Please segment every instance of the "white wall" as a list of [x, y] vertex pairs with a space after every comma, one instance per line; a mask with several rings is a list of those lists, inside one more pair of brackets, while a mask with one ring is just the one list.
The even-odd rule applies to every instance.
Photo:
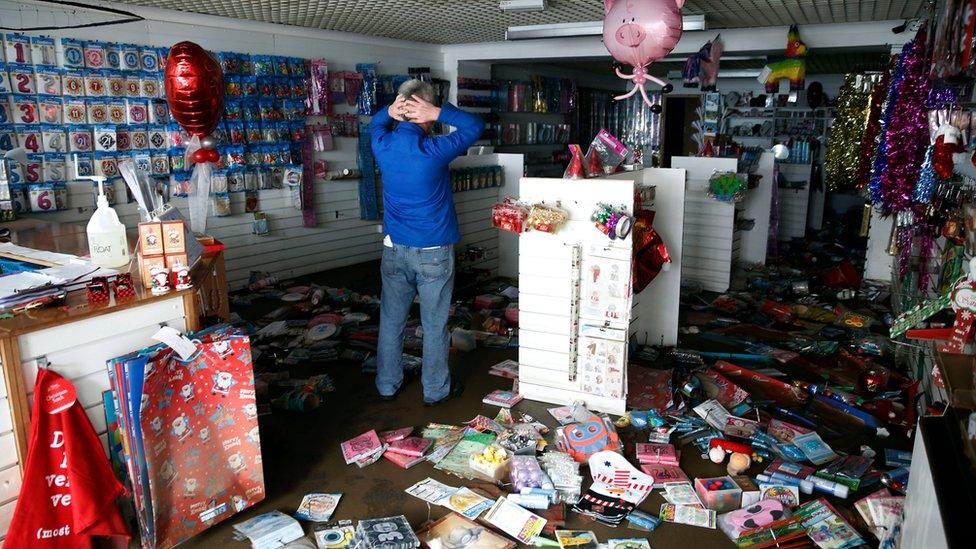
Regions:
[[[377, 259], [381, 252], [382, 227], [377, 221], [359, 221], [358, 182], [316, 182], [315, 200], [318, 227], [303, 228], [300, 210], [293, 208], [288, 190], [260, 190], [260, 208], [271, 217], [271, 234], [263, 237], [251, 235], [250, 214], [244, 214], [242, 193], [234, 193], [233, 216], [209, 219], [208, 231], [227, 245], [228, 280], [232, 289], [241, 287], [251, 270], [273, 271], [281, 277], [295, 276]], [[443, 74], [443, 55], [437, 46], [349, 34], [258, 23], [170, 11], [125, 6], [146, 17], [147, 21], [97, 28], [32, 33], [169, 47], [179, 41], [191, 40], [210, 50], [328, 59], [331, 70], [354, 70], [356, 63], [377, 62], [379, 74], [406, 74], [409, 66], [429, 66], [437, 78]], [[0, 4], [0, 19], [6, 27], [65, 25], [64, 9], [2, 0]], [[89, 219], [92, 208], [89, 183], [72, 183], [69, 211], [52, 214], [37, 214], [37, 218], [60, 221]], [[356, 166], [356, 138], [336, 138], [337, 150], [318, 155], [336, 169]], [[124, 223], [132, 229], [139, 220], [134, 204], [123, 204], [116, 209]], [[80, 10], [71, 21], [101, 20], [105, 17]], [[177, 198], [173, 203], [186, 214], [185, 201]], [[336, 113], [355, 113], [353, 108], [344, 106], [336, 109]]]

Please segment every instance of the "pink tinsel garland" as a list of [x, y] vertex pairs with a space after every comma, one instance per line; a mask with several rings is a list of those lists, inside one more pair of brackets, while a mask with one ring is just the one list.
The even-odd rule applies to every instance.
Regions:
[[918, 179], [925, 151], [929, 143], [928, 121], [925, 106], [931, 84], [927, 77], [927, 60], [925, 54], [925, 33], [923, 29], [918, 34], [909, 53], [903, 60], [905, 67], [904, 77], [899, 81], [892, 81], [892, 86], [899, 86], [896, 104], [892, 112], [891, 122], [885, 130], [887, 144], [887, 166], [880, 180], [883, 213], [894, 213], [904, 211], [911, 206], [912, 195]]

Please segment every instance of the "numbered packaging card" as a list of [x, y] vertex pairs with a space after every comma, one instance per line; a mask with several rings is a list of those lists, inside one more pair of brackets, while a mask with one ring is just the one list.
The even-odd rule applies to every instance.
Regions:
[[9, 77], [9, 73], [5, 65], [0, 64], [0, 94], [7, 94], [11, 93], [11, 90]]
[[36, 124], [40, 122], [38, 115], [38, 107], [34, 96], [15, 95], [11, 97], [11, 110], [14, 124]]
[[83, 154], [78, 154], [72, 155], [71, 161], [74, 166], [73, 170], [77, 177], [89, 177], [94, 175], [94, 162], [92, 154], [88, 153]]
[[31, 53], [30, 38], [25, 35], [13, 33], [4, 34], [4, 42], [6, 59], [8, 63], [16, 63], [29, 65], [33, 63]]
[[18, 146], [22, 147], [29, 152], [36, 153], [44, 153], [42, 137], [39, 131], [39, 127], [35, 125], [33, 126], [15, 126], [15, 131], [17, 138]]
[[106, 44], [106, 65], [111, 69], [121, 69], [121, 58], [122, 52], [121, 45], [115, 42]]
[[62, 95], [62, 72], [56, 68], [44, 68], [38, 67], [35, 77], [35, 85], [38, 93], [47, 95], [58, 96]]
[[103, 152], [96, 152], [94, 159], [94, 172], [96, 176], [103, 176], [109, 178], [118, 177], [120, 174], [118, 167], [118, 158], [115, 153]]
[[127, 95], [126, 88], [126, 78], [120, 71], [110, 71], [107, 76], [108, 94], [109, 96], [122, 98]]
[[69, 152], [74, 153], [88, 153], [94, 150], [92, 131], [88, 127], [80, 126], [69, 126], [68, 133], [68, 142]]
[[33, 185], [28, 185], [28, 196], [30, 211], [35, 212], [48, 212], [57, 210], [57, 199], [55, 193], [55, 186], [46, 184], [35, 184]]
[[97, 41], [88, 41], [85, 42], [83, 51], [85, 60], [85, 67], [92, 69], [101, 69], [106, 67], [105, 53], [105, 43]]
[[44, 181], [43, 167], [44, 161], [44, 154], [31, 153], [26, 155], [27, 162], [24, 165], [24, 178], [27, 183], [43, 183]]
[[80, 71], [74, 70], [65, 70], [62, 74], [62, 87], [64, 95], [80, 97], [85, 95], [85, 85], [84, 76]]
[[139, 51], [138, 46], [131, 44], [121, 44], [121, 66], [122, 70], [131, 71], [135, 71], [140, 70], [141, 67], [139, 57]]
[[37, 89], [35, 85], [35, 74], [33, 68], [28, 65], [10, 64], [7, 68], [12, 93], [17, 94], [32, 94], [37, 93]]
[[107, 95], [108, 82], [107, 78], [108, 78], [104, 71], [89, 71], [84, 75], [85, 95], [89, 97], [102, 97]]
[[[16, 135], [13, 130], [9, 125], [0, 126], [0, 151], [8, 151], [16, 148]], [[1, 103], [0, 107], [2, 107]]]
[[613, 398], [623, 398], [626, 363], [626, 330], [581, 324], [579, 333], [577, 374], [580, 380], [582, 392]]
[[109, 122], [108, 111], [108, 105], [107, 100], [95, 98], [85, 99], [88, 119], [90, 124], [106, 124]]
[[127, 99], [128, 123], [131, 124], [144, 124], [148, 122], [148, 104], [145, 100], [133, 99]]
[[593, 255], [585, 255], [583, 262], [580, 302], [580, 318], [623, 323], [628, 321], [631, 303], [630, 287], [631, 277], [629, 260], [615, 259]]
[[63, 115], [64, 123], [69, 124], [84, 124], [88, 123], [88, 115], [87, 106], [85, 100], [79, 97], [65, 97], [63, 104]]
[[117, 142], [115, 125], [100, 125], [93, 128], [94, 141], [93, 142], [95, 152], [113, 152], [117, 150], [116, 146]]
[[63, 56], [62, 65], [66, 67], [81, 68], [85, 67], [84, 48], [84, 41], [75, 39], [65, 38], [61, 38]]
[[57, 58], [54, 38], [45, 36], [34, 36], [30, 38], [33, 63], [39, 66], [43, 66], [52, 67], [57, 65]]
[[131, 97], [141, 97], [141, 78], [137, 75], [127, 75], [125, 80], [126, 90], [126, 96]]
[[140, 78], [140, 84], [141, 96], [147, 98], [158, 98], [160, 95], [160, 84], [158, 76], [154, 73], [144, 73]]
[[39, 96], [38, 105], [40, 120], [42, 124], [61, 124], [64, 122], [63, 115], [63, 100], [59, 97], [53, 96], [49, 97], [45, 96]]
[[125, 99], [109, 99], [107, 103], [109, 122], [116, 125], [123, 125], [127, 123], [128, 116], [127, 105]]
[[64, 155], [60, 153], [49, 153], [44, 153], [43, 176], [43, 180], [49, 182], [60, 181], [64, 181], [68, 179], [68, 175], [66, 169], [66, 164]]
[[12, 122], [11, 115], [11, 107], [9, 103], [5, 101], [0, 101], [0, 124], [9, 124]]

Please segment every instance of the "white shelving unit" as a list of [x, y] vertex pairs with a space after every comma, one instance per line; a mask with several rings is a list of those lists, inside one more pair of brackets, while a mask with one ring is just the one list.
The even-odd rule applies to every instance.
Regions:
[[[569, 221], [554, 234], [531, 231], [519, 236], [519, 390], [524, 398], [560, 404], [584, 401], [589, 409], [622, 415], [626, 408], [627, 340], [632, 334], [652, 342], [676, 343], [681, 260], [680, 249], [684, 172], [672, 169], [619, 174], [610, 178], [573, 181], [550, 178], [523, 178], [520, 183], [520, 199], [525, 202], [558, 205], [569, 213]], [[599, 203], [625, 205], [628, 213], [633, 213], [634, 191], [647, 186], [655, 186], [653, 207], [658, 213], [654, 225], [670, 247], [669, 237], [677, 240], [678, 254], [669, 271], [662, 273], [636, 298], [631, 291], [632, 238], [612, 240], [595, 228], [590, 218]]]
[[778, 238], [782, 242], [795, 238], [803, 238], [806, 234], [810, 196], [810, 164], [801, 164], [779, 163], [779, 169], [788, 181], [793, 182], [803, 181], [803, 187], [795, 189], [783, 188], [778, 188], [779, 219]]
[[454, 200], [461, 232], [461, 241], [456, 248], [457, 252], [469, 245], [485, 248], [485, 256], [479, 261], [465, 266], [487, 268], [500, 275], [515, 278], [518, 274], [517, 256], [518, 248], [518, 236], [511, 233], [497, 230], [491, 223], [491, 210], [494, 204], [507, 196], [518, 196], [523, 167], [523, 155], [498, 153], [486, 155], [468, 155], [459, 157], [451, 164], [451, 168], [464, 168], [488, 166], [502, 166], [504, 173], [503, 186], [454, 193]]
[[705, 195], [708, 181], [714, 171], [735, 172], [739, 166], [736, 158], [672, 157], [672, 167], [685, 170], [688, 174], [685, 195], [685, 213], [683, 222], [682, 273], [683, 279], [699, 282], [705, 290], [723, 292], [729, 288], [733, 264], [738, 258], [741, 247], [741, 233], [734, 230], [735, 205], [714, 200]]
[[749, 190], [746, 196], [741, 203], [737, 205], [743, 218], [753, 219], [755, 223], [752, 229], [741, 231], [741, 246], [739, 256], [740, 262], [751, 264], [757, 263], [765, 264], [767, 254], [773, 187], [776, 183], [774, 179], [774, 159], [771, 153], [767, 152], [762, 154], [756, 172], [761, 178], [758, 188]]

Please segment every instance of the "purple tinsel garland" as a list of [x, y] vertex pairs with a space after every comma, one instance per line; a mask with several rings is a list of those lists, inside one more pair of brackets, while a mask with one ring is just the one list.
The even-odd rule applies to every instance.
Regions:
[[906, 226], [899, 226], [897, 229], [896, 238], [898, 253], [899, 278], [905, 279], [909, 271], [913, 240], [913, 231], [912, 227]]
[[927, 76], [927, 59], [924, 51], [925, 33], [921, 30], [902, 59], [903, 74], [889, 125], [885, 128], [886, 154], [886, 167], [879, 181], [882, 213], [890, 213], [903, 211], [910, 207], [924, 154], [929, 142], [928, 126], [925, 105], [931, 84]]
[[919, 268], [918, 289], [923, 292], [926, 290], [929, 284], [931, 275], [929, 267], [930, 256], [933, 248], [934, 242], [933, 230], [930, 226], [926, 226], [922, 233], [919, 245]]

